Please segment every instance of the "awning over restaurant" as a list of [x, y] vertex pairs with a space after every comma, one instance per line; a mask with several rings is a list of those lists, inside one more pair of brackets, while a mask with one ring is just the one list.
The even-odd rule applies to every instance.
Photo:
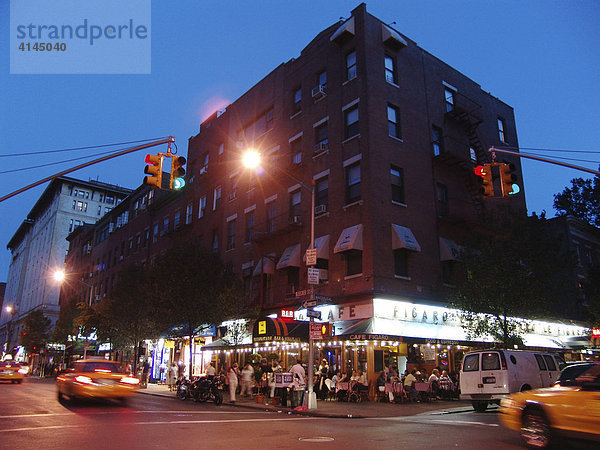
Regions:
[[462, 247], [457, 244], [453, 240], [441, 237], [439, 238], [440, 252], [440, 261], [459, 261]]
[[334, 248], [334, 253], [338, 253], [350, 250], [363, 250], [363, 241], [362, 237], [363, 225], [359, 224], [354, 226], [344, 229], [339, 238]]
[[282, 319], [263, 318], [256, 321], [253, 329], [252, 338], [253, 342], [287, 341], [298, 342], [308, 342], [308, 336], [309, 322], [301, 321], [290, 321]]
[[256, 266], [253, 272], [253, 276], [257, 276], [261, 274], [261, 273], [266, 274], [274, 274], [275, 268], [274, 262], [270, 259], [267, 257], [263, 257]]
[[301, 267], [301, 257], [300, 259], [301, 251], [301, 247], [299, 243], [295, 245], [286, 248], [277, 264], [276, 269], [283, 269], [287, 267]]
[[[330, 236], [329, 234], [316, 238], [314, 243], [317, 250], [317, 259], [329, 259]], [[307, 260], [306, 259], [306, 253], [303, 257], [303, 261]]]
[[330, 41], [335, 41], [335, 40], [344, 38], [344, 36], [354, 36], [355, 32], [355, 22], [354, 17], [352, 17], [342, 24], [333, 34], [330, 38]]
[[415, 237], [410, 229], [406, 227], [394, 224], [392, 224], [392, 249], [394, 250], [403, 248], [409, 250], [419, 252], [421, 251], [421, 248]]

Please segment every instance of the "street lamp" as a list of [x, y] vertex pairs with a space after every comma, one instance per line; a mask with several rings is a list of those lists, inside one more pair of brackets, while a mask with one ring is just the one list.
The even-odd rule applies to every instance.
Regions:
[[[307, 403], [308, 409], [317, 409], [317, 401], [316, 394], [313, 389], [314, 385], [314, 342], [312, 334], [312, 330], [314, 321], [312, 314], [309, 318], [309, 344], [308, 367], [308, 401]], [[306, 185], [303, 181], [274, 165], [271, 166], [292, 179], [305, 189], [311, 193], [311, 203], [310, 250], [314, 250], [315, 214], [315, 184], [313, 179], [310, 187]], [[248, 149], [242, 156], [242, 162], [245, 167], [251, 169], [257, 169], [261, 162], [261, 155], [256, 149]], [[311, 284], [311, 300], [314, 300], [314, 284]], [[311, 269], [314, 269], [314, 264], [310, 264]], [[314, 263], [314, 260], [309, 261]]]
[[[59, 283], [62, 284], [66, 279], [66, 275], [64, 271], [59, 269], [54, 271], [53, 276], [54, 280]], [[93, 286], [89, 284], [78, 279], [74, 279], [83, 285], [89, 288], [88, 306], [92, 307], [92, 304]], [[68, 280], [71, 281], [71, 279]]]

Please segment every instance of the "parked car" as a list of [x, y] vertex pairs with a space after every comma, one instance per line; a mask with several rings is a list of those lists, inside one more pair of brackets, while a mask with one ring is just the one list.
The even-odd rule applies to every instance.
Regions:
[[13, 383], [22, 383], [24, 376], [28, 372], [28, 368], [23, 367], [17, 362], [10, 360], [5, 361], [0, 361], [0, 381], [9, 381]]
[[573, 384], [577, 384], [576, 378], [580, 376], [586, 370], [595, 365], [599, 365], [600, 362], [574, 362], [576, 363], [569, 364], [562, 370], [556, 382], [555, 381], [555, 386], [568, 386]]
[[525, 444], [530, 447], [544, 448], [556, 443], [555, 441], [565, 436], [595, 441], [600, 448], [600, 364], [593, 364], [573, 380], [569, 386], [560, 385], [550, 388], [545, 388], [518, 393], [511, 395], [501, 401], [500, 416], [501, 423], [508, 428], [519, 431]]
[[460, 373], [460, 398], [464, 400], [471, 400], [474, 409], [480, 412], [485, 410], [489, 403], [498, 403], [503, 398], [512, 393], [533, 389], [552, 386], [559, 376], [561, 368], [565, 365], [564, 361], [556, 355], [549, 353], [513, 350], [497, 350], [481, 350], [469, 352], [464, 357]]
[[140, 380], [126, 372], [122, 364], [117, 361], [100, 360], [86, 360], [76, 361], [72, 368], [57, 377], [57, 388], [58, 400], [62, 401], [67, 397], [72, 400], [83, 398], [115, 398], [123, 401], [136, 392], [139, 386]]

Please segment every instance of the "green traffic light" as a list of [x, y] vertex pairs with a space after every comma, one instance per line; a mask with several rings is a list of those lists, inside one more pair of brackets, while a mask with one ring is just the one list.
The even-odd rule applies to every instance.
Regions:
[[182, 189], [185, 185], [185, 181], [183, 178], [179, 177], [173, 181], [173, 188], [174, 190], [178, 190]]
[[512, 184], [511, 187], [512, 191], [508, 194], [512, 195], [516, 194], [520, 192], [520, 188], [518, 184]]

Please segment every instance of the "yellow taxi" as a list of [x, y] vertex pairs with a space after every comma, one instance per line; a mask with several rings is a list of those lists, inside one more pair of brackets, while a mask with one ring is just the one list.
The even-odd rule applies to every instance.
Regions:
[[13, 383], [22, 383], [24, 376], [28, 373], [28, 368], [22, 366], [17, 362], [10, 360], [0, 361], [0, 381], [10, 381]]
[[112, 398], [124, 401], [128, 397], [136, 393], [140, 380], [126, 373], [122, 364], [118, 362], [100, 359], [87, 359], [74, 362], [73, 367], [56, 377], [58, 400], [62, 401], [66, 397], [72, 400], [83, 398]]
[[600, 442], [600, 365], [596, 364], [583, 372], [567, 386], [555, 385], [555, 387], [527, 391], [513, 394], [501, 401], [500, 408], [500, 419], [503, 425], [513, 430], [520, 431], [522, 439], [528, 447], [537, 448], [544, 448], [553, 444], [556, 439], [563, 437], [570, 437]]

